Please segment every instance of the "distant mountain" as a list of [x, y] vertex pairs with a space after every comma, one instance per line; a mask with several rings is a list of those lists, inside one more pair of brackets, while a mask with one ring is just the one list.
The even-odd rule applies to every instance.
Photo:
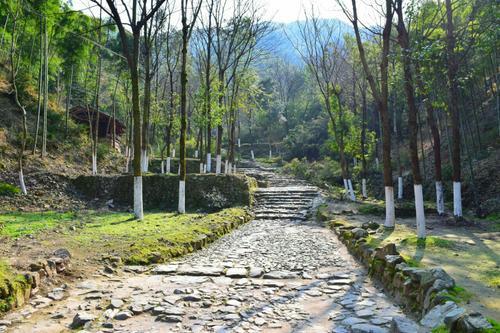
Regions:
[[[272, 55], [286, 59], [295, 64], [301, 64], [302, 60], [294, 45], [294, 44], [298, 39], [300, 42], [300, 29], [301, 25], [305, 24], [305, 21], [296, 21], [284, 24], [274, 23], [274, 30], [264, 38], [260, 42], [262, 48], [270, 52]], [[345, 34], [354, 34], [352, 27], [346, 23], [337, 19], [320, 19], [320, 21], [337, 25], [341, 36]]]

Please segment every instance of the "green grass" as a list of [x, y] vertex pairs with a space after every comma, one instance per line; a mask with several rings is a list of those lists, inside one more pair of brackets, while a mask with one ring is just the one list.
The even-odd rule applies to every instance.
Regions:
[[453, 249], [457, 247], [457, 243], [455, 241], [449, 240], [434, 236], [428, 236], [424, 239], [420, 239], [416, 236], [411, 236], [404, 239], [399, 243], [403, 246], [413, 246], [429, 248]]
[[[9, 238], [14, 238], [26, 235], [36, 235], [44, 231], [48, 232], [39, 238], [45, 241], [51, 241], [51, 237], [57, 237], [61, 247], [65, 246], [75, 252], [80, 252], [84, 256], [95, 253], [94, 257], [104, 254], [113, 254], [121, 256], [126, 263], [133, 264], [146, 264], [163, 261], [192, 251], [203, 246], [229, 231], [235, 226], [242, 223], [242, 218], [248, 220], [249, 213], [244, 208], [229, 208], [213, 214], [183, 214], [158, 212], [146, 213], [143, 221], [137, 221], [131, 213], [117, 212], [104, 212], [60, 213], [56, 212], [38, 213], [11, 213], [0, 216], [0, 223], [4, 223], [4, 228], [0, 231], [0, 235]], [[58, 234], [48, 233], [57, 228]], [[71, 231], [70, 226], [77, 227]]]
[[433, 329], [432, 329], [431, 333], [448, 333], [449, 331], [447, 327], [443, 324], [444, 325], [441, 325]]
[[77, 216], [77, 214], [73, 212], [66, 212], [62, 213], [50, 211], [46, 212], [29, 213], [19, 212], [5, 213], [0, 215], [0, 236], [5, 236], [11, 238], [15, 238], [27, 235], [34, 235], [44, 230], [51, 229], [61, 225], [62, 223], [66, 223], [75, 220]]
[[144, 221], [136, 221], [131, 214], [118, 213], [95, 216], [90, 223], [86, 223], [83, 228], [72, 240], [86, 247], [93, 246], [101, 246], [109, 251], [123, 253], [124, 261], [131, 264], [145, 264], [162, 261], [193, 251], [196, 247], [200, 247], [229, 231], [233, 225], [240, 222], [240, 218], [248, 214], [241, 208], [231, 208], [220, 212], [206, 215], [198, 214], [150, 213], [145, 215]]

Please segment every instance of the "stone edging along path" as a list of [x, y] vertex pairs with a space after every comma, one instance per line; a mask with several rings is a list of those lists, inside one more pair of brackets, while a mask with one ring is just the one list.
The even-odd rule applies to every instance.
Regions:
[[332, 220], [329, 225], [352, 254], [368, 268], [370, 274], [395, 300], [409, 311], [416, 314], [421, 319], [419, 323], [430, 330], [444, 323], [451, 332], [480, 332], [493, 326], [479, 313], [467, 313], [465, 309], [457, 305], [450, 297], [450, 291], [455, 285], [455, 281], [441, 268], [424, 268], [410, 267], [396, 249], [396, 245], [392, 243], [387, 244], [383, 247], [373, 248], [367, 244], [367, 237], [377, 229], [383, 227], [374, 222], [366, 223], [361, 227], [342, 221]]

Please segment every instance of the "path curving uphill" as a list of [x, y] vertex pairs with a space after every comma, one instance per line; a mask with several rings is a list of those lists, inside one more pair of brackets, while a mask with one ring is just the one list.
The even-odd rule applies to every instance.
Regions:
[[299, 181], [277, 175], [270, 170], [256, 168], [240, 169], [247, 174], [257, 174], [268, 182], [269, 187], [259, 189], [256, 194], [255, 219], [204, 249], [169, 264], [158, 266], [146, 274], [141, 267], [129, 267], [119, 276], [94, 278], [68, 288], [67, 297], [46, 307], [34, 306], [21, 310], [29, 317], [18, 317], [21, 321], [10, 326], [9, 332], [56, 332], [68, 330], [69, 324], [80, 325], [87, 332], [348, 332], [388, 332], [394, 316], [409, 321], [396, 305], [371, 283], [364, 268], [356, 262], [332, 232], [310, 218], [310, 211], [319, 198], [317, 189]]

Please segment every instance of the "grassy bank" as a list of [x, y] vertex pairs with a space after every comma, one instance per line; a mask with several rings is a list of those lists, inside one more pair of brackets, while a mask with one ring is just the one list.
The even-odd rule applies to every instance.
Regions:
[[44, 248], [54, 250], [56, 246], [68, 248], [78, 258], [84, 259], [101, 257], [108, 255], [120, 256], [125, 263], [134, 264], [146, 264], [166, 261], [172, 258], [200, 248], [250, 219], [250, 212], [244, 208], [230, 208], [215, 213], [205, 214], [193, 213], [181, 215], [175, 213], [153, 212], [146, 213], [143, 221], [137, 221], [131, 213], [117, 212], [99, 212], [93, 211], [79, 212], [9, 213], [0, 215], [0, 239], [4, 240], [2, 247], [5, 251], [9, 252], [9, 245], [15, 241], [23, 243], [39, 242]]

